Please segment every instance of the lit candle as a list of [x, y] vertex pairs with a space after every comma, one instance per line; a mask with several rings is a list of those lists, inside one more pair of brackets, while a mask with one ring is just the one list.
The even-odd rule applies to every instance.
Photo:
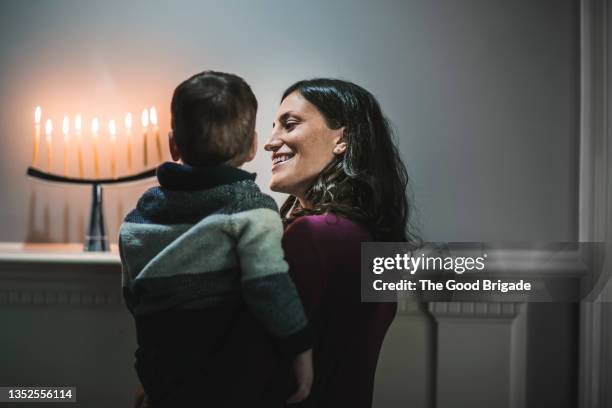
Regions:
[[129, 171], [131, 171], [132, 165], [132, 139], [131, 141], [132, 135], [132, 114], [127, 112], [124, 122], [126, 135], [127, 155], [127, 167]]
[[46, 141], [47, 149], [47, 167], [50, 172], [52, 165], [52, 148], [51, 150], [52, 133], [53, 127], [51, 119], [47, 119], [46, 121], [45, 128]]
[[39, 105], [35, 109], [34, 117], [35, 121], [34, 144], [34, 151], [32, 165], [34, 167], [38, 166], [39, 156], [40, 134], [41, 109]]
[[68, 157], [69, 135], [69, 119], [66, 115], [63, 120], [62, 129], [63, 134], [64, 138], [64, 147], [63, 152], [64, 150], [63, 162], [64, 174], [67, 175], [68, 173]]
[[99, 159], [97, 142], [98, 136], [99, 126], [99, 122], [97, 118], [93, 118], [91, 125], [92, 138], [93, 154], [93, 158], [94, 174], [95, 178], [99, 178]]
[[112, 178], [116, 178], [116, 161], [115, 157], [116, 135], [116, 125], [115, 120], [110, 120], [108, 124], [109, 133], [110, 137], [111, 171]]
[[148, 150], [147, 146], [148, 132], [148, 124], [149, 122], [148, 111], [149, 110], [145, 109], [142, 111], [141, 118], [141, 123], [143, 130], [143, 162], [145, 169], [148, 165]]
[[162, 162], [162, 157], [161, 142], [158, 124], [158, 120], [155, 107], [151, 107], [150, 110], [149, 115], [151, 123], [153, 127], [153, 130], [155, 134], [156, 145], [157, 151], [158, 162]]
[[79, 113], [75, 118], [74, 123], [75, 133], [77, 141], [77, 155], [78, 165], [79, 177], [83, 179], [83, 156], [81, 136], [81, 131], [82, 121], [81, 116]]

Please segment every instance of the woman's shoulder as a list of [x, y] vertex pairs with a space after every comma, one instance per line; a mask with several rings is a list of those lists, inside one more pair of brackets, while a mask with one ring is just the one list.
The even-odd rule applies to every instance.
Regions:
[[299, 217], [290, 223], [285, 230], [285, 235], [303, 235], [319, 239], [328, 237], [331, 238], [337, 238], [341, 237], [346, 240], [353, 240], [366, 241], [370, 239], [370, 235], [366, 228], [360, 224], [343, 216], [335, 214], [323, 214], [321, 215], [308, 215]]

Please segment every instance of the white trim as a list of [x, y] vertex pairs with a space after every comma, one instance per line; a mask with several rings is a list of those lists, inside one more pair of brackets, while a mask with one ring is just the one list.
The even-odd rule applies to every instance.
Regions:
[[31, 243], [18, 243], [4, 242], [0, 244], [0, 263], [23, 263], [28, 264], [32, 263], [57, 264], [101, 264], [120, 265], [118, 250], [116, 245], [111, 245], [111, 251], [105, 252], [88, 252], [83, 250], [83, 244]]

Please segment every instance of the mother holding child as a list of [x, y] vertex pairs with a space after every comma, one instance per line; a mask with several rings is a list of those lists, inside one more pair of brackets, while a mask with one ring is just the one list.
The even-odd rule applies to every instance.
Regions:
[[135, 320], [138, 346], [135, 367], [143, 389], [136, 398], [135, 406], [172, 407], [334, 407], [371, 407], [375, 369], [383, 339], [396, 311], [396, 303], [361, 303], [360, 298], [360, 243], [371, 241], [406, 241], [412, 238], [408, 231], [409, 205], [406, 195], [407, 173], [392, 139], [391, 130], [375, 98], [366, 90], [345, 80], [317, 79], [298, 82], [284, 91], [265, 150], [271, 152], [272, 166], [271, 190], [290, 194], [278, 213], [274, 200], [260, 191], [254, 181], [255, 175], [239, 168], [254, 158], [257, 148], [255, 126], [257, 102], [248, 84], [239, 76], [207, 70], [184, 81], [175, 90], [171, 104], [172, 126], [169, 141], [174, 163], [163, 163], [157, 170], [159, 186], [147, 190], [121, 226], [119, 242], [123, 271], [123, 289], [126, 303]]

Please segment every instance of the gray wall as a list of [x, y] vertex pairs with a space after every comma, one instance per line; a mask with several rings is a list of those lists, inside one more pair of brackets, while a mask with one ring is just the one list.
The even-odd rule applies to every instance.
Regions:
[[[153, 105], [159, 107], [163, 132], [168, 129], [168, 105], [176, 83], [198, 71], [210, 68], [238, 73], [250, 82], [260, 102], [257, 129], [262, 140], [267, 137], [281, 91], [295, 80], [316, 76], [335, 76], [355, 81], [375, 93], [396, 129], [400, 147], [412, 178], [412, 191], [417, 209], [415, 221], [426, 240], [471, 241], [562, 241], [576, 238], [578, 130], [578, 0], [479, 0], [341, 1], [129, 1], [3, 1], [0, 6], [0, 133], [3, 143], [0, 153], [0, 241], [80, 241], [88, 212], [89, 191], [85, 188], [50, 185], [26, 179], [24, 172], [31, 160], [32, 109], [39, 103], [54, 118], [56, 130], [64, 113], [119, 118], [127, 111]], [[399, 315], [387, 337], [377, 375], [376, 406], [426, 406], [427, 353], [432, 347], [428, 323], [421, 313]], [[121, 218], [150, 183], [108, 188], [105, 197], [109, 231], [114, 238]], [[269, 158], [263, 151], [246, 168], [259, 173], [259, 181], [265, 190], [269, 179]]]
[[[155, 105], [160, 109], [162, 130], [167, 131], [169, 102], [174, 85], [189, 75], [207, 68], [236, 72], [251, 83], [260, 101], [257, 131], [265, 140], [282, 90], [295, 80], [315, 76], [333, 76], [353, 80], [374, 92], [396, 128], [401, 150], [410, 172], [417, 211], [415, 221], [426, 239], [460, 241], [483, 240], [570, 240], [576, 236], [577, 107], [577, 0], [451, 0], [298, 2], [294, 1], [108, 1], [101, 2], [67, 1], [3, 1], [0, 6], [0, 132], [3, 144], [0, 154], [0, 187], [2, 194], [0, 241], [80, 241], [87, 217], [89, 190], [80, 187], [48, 185], [28, 180], [24, 175], [32, 154], [32, 111], [39, 103], [54, 120], [56, 132], [64, 114], [121, 118], [125, 111]], [[108, 188], [105, 197], [110, 234], [114, 237], [121, 218], [149, 184]], [[260, 184], [265, 187], [269, 179], [269, 158], [263, 151], [247, 168], [258, 172]], [[61, 155], [58, 142], [56, 154], [58, 169]]]

